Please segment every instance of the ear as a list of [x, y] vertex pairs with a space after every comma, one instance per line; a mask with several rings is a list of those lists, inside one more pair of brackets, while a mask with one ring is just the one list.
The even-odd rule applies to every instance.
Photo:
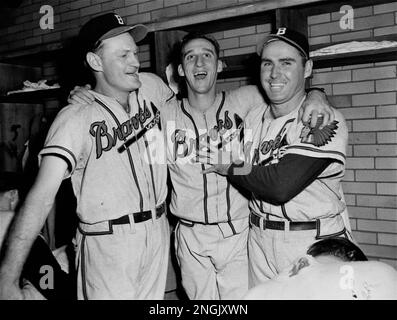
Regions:
[[102, 61], [100, 57], [96, 54], [92, 52], [88, 52], [86, 55], [86, 60], [89, 66], [95, 71], [103, 71], [102, 65]]
[[306, 61], [305, 66], [305, 71], [304, 75], [305, 79], [311, 76], [312, 72], [313, 65], [313, 61], [310, 59]]
[[218, 60], [217, 73], [220, 73], [223, 69], [223, 62], [220, 60]]
[[178, 74], [180, 77], [184, 77], [185, 75], [183, 68], [181, 64], [179, 64], [178, 67]]

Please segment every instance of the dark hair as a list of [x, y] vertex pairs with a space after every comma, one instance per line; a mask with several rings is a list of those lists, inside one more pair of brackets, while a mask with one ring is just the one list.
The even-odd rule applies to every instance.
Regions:
[[216, 55], [219, 59], [220, 47], [218, 41], [213, 37], [210, 35], [204, 34], [203, 32], [197, 31], [193, 31], [195, 32], [191, 32], [184, 36], [180, 43], [179, 48], [180, 52], [179, 57], [180, 63], [182, 62], [183, 58], [183, 51], [185, 46], [191, 41], [197, 39], [204, 39], [208, 41], [213, 45], [215, 49]]
[[325, 255], [332, 255], [339, 258], [343, 261], [369, 261], [365, 255], [360, 248], [353, 243], [349, 240], [345, 238], [339, 237], [332, 237], [316, 242], [311, 245], [306, 253], [314, 257]]

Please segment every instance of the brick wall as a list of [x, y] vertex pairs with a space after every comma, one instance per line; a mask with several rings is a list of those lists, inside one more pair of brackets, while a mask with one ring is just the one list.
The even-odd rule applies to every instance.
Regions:
[[[113, 11], [118, 13], [126, 20], [128, 24], [143, 23], [149, 23], [157, 21], [163, 21], [168, 19], [221, 8], [225, 8], [250, 3], [258, 2], [258, 0], [114, 0], [24, 0], [18, 9], [12, 12], [11, 19], [15, 21], [15, 24], [0, 29], [0, 53], [9, 50], [15, 50], [30, 46], [49, 43], [64, 40], [76, 35], [81, 25], [91, 17], [98, 14]], [[54, 30], [41, 30], [39, 23], [42, 16], [39, 11], [42, 5], [51, 5], [54, 10]]]
[[[220, 43], [220, 57], [223, 58], [238, 55], [254, 53], [259, 51], [264, 40], [271, 30], [271, 24], [267, 23], [267, 24], [254, 25], [249, 27], [230, 29], [213, 33], [209, 33]], [[249, 84], [250, 80], [248, 77], [241, 77], [237, 78], [217, 80], [217, 91], [231, 90], [243, 85]], [[225, 63], [223, 67], [228, 67]]]
[[[366, 254], [372, 259], [380, 260], [397, 267], [397, 109], [396, 101], [397, 81], [397, 60], [394, 61], [335, 67], [315, 70], [311, 81], [311, 85], [324, 87], [332, 102], [345, 116], [349, 130], [349, 144], [346, 175], [343, 184], [354, 236]], [[354, 9], [354, 30], [342, 30], [339, 26], [339, 19], [343, 15], [336, 11], [309, 17], [308, 21], [310, 45], [329, 45], [343, 41], [352, 41], [362, 39], [368, 40], [374, 37], [397, 33], [397, 2], [381, 5], [377, 5]]]
[[266, 24], [254, 25], [247, 27], [231, 29], [210, 34], [217, 39], [220, 45], [220, 56], [223, 57], [245, 54], [257, 52], [264, 40], [266, 36], [270, 32], [271, 28], [271, 24]]
[[[340, 28], [339, 22], [344, 13], [336, 12], [331, 12], [308, 17], [308, 20], [310, 40], [309, 41], [310, 45], [316, 45], [320, 44], [324, 45], [332, 43], [366, 39], [388, 35], [397, 34], [397, 1], [391, 3], [364, 7], [354, 8], [354, 4], [351, 4], [354, 10], [354, 30], [348, 30]], [[355, 3], [351, 1], [345, 4]]]

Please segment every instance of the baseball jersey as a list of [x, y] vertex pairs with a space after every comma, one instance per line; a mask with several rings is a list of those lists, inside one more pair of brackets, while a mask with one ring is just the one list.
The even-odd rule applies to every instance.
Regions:
[[[394, 268], [384, 263], [376, 261], [354, 261], [350, 262], [342, 261], [338, 261], [326, 263], [320, 263], [313, 257], [307, 255], [297, 259], [297, 262], [287, 268], [274, 278], [255, 287], [254, 286], [243, 299], [256, 300], [364, 300], [397, 299], [397, 273]], [[295, 265], [299, 263], [304, 263], [306, 267], [294, 272]]]
[[[163, 113], [167, 129], [167, 155], [173, 188], [170, 206], [171, 212], [182, 219], [207, 224], [218, 223], [225, 237], [239, 232], [247, 226], [246, 221], [240, 220], [248, 216], [248, 200], [223, 177], [214, 173], [202, 174], [202, 169], [210, 167], [197, 163], [192, 163], [199, 143], [224, 144], [225, 151], [234, 148], [242, 149], [244, 137], [244, 120], [249, 110], [265, 103], [256, 86], [245, 86], [235, 90], [217, 94], [214, 104], [203, 113], [189, 105], [188, 99], [183, 99], [178, 105], [172, 104], [167, 107], [167, 111]], [[228, 158], [223, 160], [231, 162]]]
[[322, 129], [305, 126], [298, 118], [299, 107], [287, 115], [274, 119], [269, 106], [265, 109], [256, 109], [248, 116], [247, 121], [253, 130], [253, 147], [250, 154], [250, 162], [254, 165], [265, 166], [271, 164], [277, 164], [280, 159], [287, 154], [295, 154], [318, 158], [329, 158], [334, 160], [320, 175], [316, 180], [288, 202], [282, 205], [273, 205], [257, 198], [253, 195], [250, 202], [250, 207], [254, 212], [267, 219], [274, 220], [306, 221], [334, 216], [343, 212], [346, 208], [341, 187], [341, 180], [344, 175], [347, 143], [347, 128], [343, 116], [335, 109], [335, 120]]
[[[90, 91], [95, 97], [95, 102], [90, 105], [83, 104], [69, 105], [61, 110], [54, 121], [50, 129], [43, 149], [38, 156], [53, 155], [58, 156], [67, 161], [69, 168], [68, 173], [65, 177], [71, 176], [72, 185], [77, 199], [77, 213], [81, 221], [90, 224], [117, 218], [130, 213], [148, 210], [152, 210], [165, 200], [167, 192], [166, 180], [167, 172], [165, 153], [164, 135], [160, 130], [159, 112], [166, 101], [173, 97], [172, 91], [154, 74], [140, 73], [141, 87], [130, 94], [129, 100], [130, 110], [129, 114], [114, 98], [105, 96], [94, 91]], [[131, 139], [136, 140], [127, 148], [122, 148], [123, 144]]]

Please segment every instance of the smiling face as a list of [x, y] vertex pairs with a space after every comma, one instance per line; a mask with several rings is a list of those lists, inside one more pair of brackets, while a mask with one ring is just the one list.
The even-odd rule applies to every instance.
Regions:
[[302, 57], [297, 49], [290, 45], [282, 41], [277, 40], [269, 43], [263, 49], [261, 57], [261, 83], [272, 104], [281, 110], [283, 115], [287, 114], [296, 108], [304, 95], [305, 79], [311, 74], [312, 68], [312, 63], [310, 59], [303, 64]]
[[133, 39], [129, 33], [124, 33], [114, 37], [104, 40], [101, 48], [98, 53], [100, 57], [101, 63], [100, 70], [103, 75], [103, 79], [108, 87], [112, 88], [115, 91], [126, 92], [130, 92], [138, 89], [141, 85], [139, 78], [138, 72], [140, 64], [138, 58], [138, 48]]
[[178, 72], [180, 76], [185, 77], [187, 83], [188, 91], [193, 93], [204, 94], [208, 93], [212, 91], [215, 92], [215, 86], [217, 78], [217, 73], [222, 70], [222, 65], [218, 58], [214, 45], [209, 41], [205, 39], [197, 38], [186, 43], [182, 49], [182, 62], [178, 67]]

